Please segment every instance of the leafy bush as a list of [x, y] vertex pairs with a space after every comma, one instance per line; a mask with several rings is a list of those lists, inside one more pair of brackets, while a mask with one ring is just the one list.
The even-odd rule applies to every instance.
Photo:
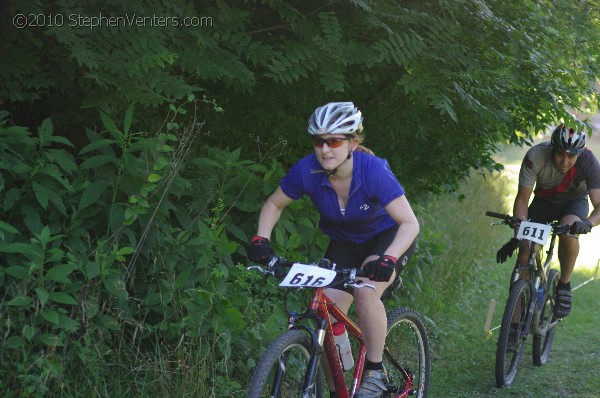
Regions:
[[[234, 265], [244, 252], [237, 242], [247, 242], [263, 197], [278, 184], [281, 172], [274, 160], [269, 167], [240, 159], [240, 152], [203, 148], [192, 161], [186, 162], [192, 140], [202, 131], [200, 123], [178, 130], [175, 122], [169, 124], [173, 129], [153, 134], [130, 131], [134, 110], [130, 108], [120, 129], [107, 115], [102, 115], [106, 135], [86, 130], [90, 143], [73, 156], [68, 140], [54, 134], [50, 119], [45, 120], [34, 135], [21, 126], [12, 126], [3, 112], [0, 127], [0, 206], [0, 287], [3, 330], [2, 363], [16, 363], [17, 371], [2, 367], [0, 376], [3, 384], [26, 397], [77, 388], [66, 384], [75, 380], [93, 385], [116, 375], [106, 364], [130, 360], [129, 366], [157, 351], [181, 358], [199, 345], [215, 345], [214, 360], [221, 375], [248, 371], [251, 346], [246, 341], [258, 341], [269, 335], [270, 324], [255, 323], [246, 329], [247, 320], [274, 316], [267, 297], [275, 295], [271, 287], [250, 283], [258, 277]], [[292, 222], [284, 222], [295, 245], [282, 242], [281, 231], [277, 241], [291, 248], [310, 236], [291, 227]], [[310, 230], [317, 223], [310, 211], [302, 224]]]
[[[262, 283], [262, 276], [244, 269], [245, 246], [256, 229], [257, 215], [266, 196], [275, 189], [284, 172], [272, 153], [266, 152], [259, 163], [240, 158], [240, 151], [203, 147], [192, 152], [191, 144], [203, 131], [199, 122], [180, 129], [174, 118], [185, 110], [174, 107], [165, 133], [132, 132], [133, 107], [129, 108], [121, 127], [103, 113], [104, 133], [85, 130], [90, 143], [73, 155], [70, 142], [54, 133], [51, 119], [45, 120], [34, 135], [24, 127], [11, 125], [6, 112], [0, 118], [0, 287], [3, 334], [0, 355], [1, 362], [15, 364], [16, 370], [0, 367], [0, 380], [19, 396], [80, 395], [81, 385], [92, 386], [99, 395], [130, 393], [153, 395], [168, 392], [203, 395], [219, 390], [219, 395], [234, 395], [243, 387], [261, 348], [284, 328], [287, 317], [281, 301], [282, 292], [274, 282]], [[281, 217], [272, 237], [276, 252], [291, 259], [312, 260], [323, 254], [327, 240], [317, 228], [318, 214], [308, 199], [295, 201]], [[289, 295], [288, 302], [299, 309], [304, 301], [302, 292]]]
[[[63, 1], [58, 3], [9, 0], [0, 4], [0, 22], [7, 62], [0, 65], [0, 96], [3, 109], [10, 109], [15, 121], [32, 129], [50, 116], [62, 135], [79, 148], [86, 144], [81, 127], [97, 124], [97, 108], [115, 119], [122, 119], [129, 103], [136, 102], [142, 122], [158, 124], [167, 106], [192, 94], [220, 104], [198, 110], [200, 119], [218, 134], [204, 134], [202, 143], [218, 148], [234, 145], [249, 154], [255, 149], [255, 135], [271, 145], [285, 137], [295, 155], [281, 161], [288, 164], [300, 156], [307, 142], [303, 127], [314, 107], [330, 101], [353, 101], [364, 112], [367, 145], [390, 162], [392, 168], [413, 195], [451, 191], [474, 169], [486, 171], [501, 168], [492, 157], [497, 143], [514, 142], [521, 145], [559, 119], [571, 120], [570, 110], [596, 107], [599, 99], [594, 86], [600, 72], [598, 58], [600, 38], [597, 22], [599, 9], [588, 2], [549, 0], [508, 2], [476, 0], [391, 2], [386, 0], [330, 1], [167, 2], [154, 0], [112, 0], [108, 3]], [[13, 18], [19, 14], [99, 17], [150, 16], [206, 18], [204, 26], [140, 26], [134, 23], [94, 29], [65, 19], [63, 26], [45, 24], [13, 30]]]

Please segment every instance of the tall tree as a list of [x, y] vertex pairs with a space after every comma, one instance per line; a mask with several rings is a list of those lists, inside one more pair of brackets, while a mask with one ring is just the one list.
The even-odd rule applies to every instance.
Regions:
[[[451, 189], [472, 169], [497, 168], [491, 157], [497, 142], [508, 140], [519, 143], [558, 120], [570, 118], [566, 107], [577, 108], [583, 102], [597, 104], [593, 86], [598, 74], [599, 29], [597, 1], [538, 0], [385, 1], [381, 0], [329, 1], [218, 1], [198, 3], [183, 0], [51, 2], [2, 1], [2, 51], [6, 60], [0, 68], [0, 99], [16, 123], [34, 126], [51, 114], [59, 131], [77, 144], [82, 125], [92, 126], [98, 118], [97, 108], [112, 116], [122, 115], [132, 101], [138, 104], [140, 129], [149, 130], [159, 122], [160, 108], [194, 95], [208, 104], [195, 115], [205, 119], [211, 132], [203, 137], [203, 144], [225, 147], [243, 146], [246, 157], [283, 139], [291, 146], [286, 162], [294, 161], [306, 148], [304, 133], [306, 120], [316, 105], [335, 100], [353, 100], [364, 112], [368, 143], [379, 154], [388, 158], [403, 181], [418, 192]], [[22, 15], [25, 26], [18, 30], [14, 16]]]

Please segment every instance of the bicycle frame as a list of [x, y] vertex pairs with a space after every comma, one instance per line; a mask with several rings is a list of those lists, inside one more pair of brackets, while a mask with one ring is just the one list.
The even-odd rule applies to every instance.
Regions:
[[[550, 242], [543, 265], [540, 256], [543, 246], [538, 243], [530, 241], [530, 252], [527, 266], [523, 267], [515, 266], [512, 277], [512, 283], [518, 280], [521, 272], [525, 270], [530, 270], [529, 281], [532, 286], [532, 292], [537, 292], [540, 286], [546, 286], [548, 274], [553, 256], [556, 239], [558, 235], [556, 231], [553, 231], [550, 240]], [[537, 308], [537, 296], [532, 294], [529, 302], [524, 332], [528, 333], [532, 324], [531, 320]], [[546, 331], [534, 330], [538, 334]], [[555, 326], [557, 322], [553, 322], [550, 327]], [[534, 324], [534, 329], [538, 326]], [[546, 295], [548, 292], [544, 292]]]
[[[362, 337], [362, 333], [357, 324], [338, 308], [325, 293], [321, 288], [313, 290], [308, 308], [309, 311], [316, 311], [319, 318], [325, 321], [319, 329], [319, 335], [323, 334], [323, 326], [325, 326], [324, 342], [325, 352], [337, 391], [337, 396], [341, 398], [349, 397], [354, 395], [360, 383], [365, 363], [367, 351]], [[347, 331], [359, 341], [359, 348], [353, 375], [352, 380], [352, 385], [349, 395], [344, 374], [344, 370], [336, 348], [335, 341], [333, 336], [331, 316], [335, 317], [336, 321], [343, 323]], [[323, 346], [323, 341], [320, 341], [320, 345]]]
[[[365, 362], [366, 352], [361, 332], [357, 324], [337, 307], [325, 293], [323, 288], [316, 288], [312, 291], [307, 311], [301, 314], [290, 314], [289, 327], [307, 330], [311, 334], [313, 341], [313, 350], [307, 378], [304, 382], [304, 394], [308, 392], [314, 383], [319, 361], [324, 348], [337, 392], [337, 396], [341, 398], [349, 398], [354, 395], [360, 383]], [[346, 327], [347, 331], [359, 341], [359, 350], [354, 369], [352, 386], [349, 393], [342, 365], [337, 351], [332, 328], [332, 316]], [[300, 326], [297, 321], [308, 318], [316, 321], [317, 327], [314, 331], [309, 328]]]
[[[283, 287], [311, 287], [310, 299], [303, 313], [289, 312], [288, 328], [293, 334], [285, 333], [282, 337], [290, 336], [297, 339], [300, 335], [306, 333], [310, 340], [302, 344], [309, 355], [303, 375], [295, 387], [302, 397], [313, 397], [316, 391], [321, 391], [323, 386], [315, 384], [321, 380], [320, 368], [323, 351], [325, 352], [332, 382], [339, 398], [353, 398], [360, 385], [366, 361], [366, 349], [361, 331], [357, 324], [346, 314], [324, 292], [328, 285], [322, 286], [331, 274], [315, 277], [312, 270], [301, 269], [305, 266], [312, 267], [317, 264], [293, 263], [281, 258], [272, 256], [266, 269], [258, 265], [247, 267], [257, 269], [263, 273], [284, 279]], [[386, 346], [383, 354], [392, 371], [388, 375], [389, 388], [386, 397], [405, 398], [414, 394], [413, 385], [415, 377], [411, 369], [402, 361]], [[427, 392], [429, 373], [429, 354], [425, 328], [416, 312], [394, 312], [391, 328], [398, 330], [395, 326], [405, 318], [412, 326], [413, 333], [418, 333], [425, 340], [419, 339], [419, 355], [425, 350], [424, 356], [419, 356], [419, 388]], [[336, 345], [332, 325], [334, 318], [345, 326], [350, 338], [356, 339], [358, 343], [358, 350], [353, 350], [355, 365], [350, 389], [346, 380], [349, 372], [344, 373], [343, 366]], [[255, 372], [261, 383], [266, 382], [270, 369], [275, 371], [269, 385], [255, 384], [260, 388], [269, 387], [271, 396], [278, 396], [286, 373], [287, 352], [278, 352], [279, 359], [277, 363], [272, 362], [276, 357], [263, 357]], [[355, 276], [364, 277], [361, 270], [337, 270], [335, 274], [343, 274], [343, 280], [338, 282], [355, 288], [375, 288], [361, 281], [355, 282]], [[259, 389], [252, 389], [251, 397], [265, 396]], [[284, 269], [297, 267], [303, 271], [296, 270], [292, 277]], [[276, 351], [282, 348], [276, 345]]]
[[[313, 339], [313, 353], [309, 367], [309, 371], [304, 382], [303, 394], [307, 394], [314, 384], [318, 367], [318, 362], [324, 349], [336, 389], [338, 398], [349, 398], [354, 396], [360, 385], [366, 359], [366, 348], [362, 337], [362, 333], [357, 324], [336, 305], [324, 292], [324, 288], [315, 288], [312, 292], [307, 311], [299, 315], [290, 314], [290, 328], [301, 328], [310, 332]], [[351, 388], [348, 390], [343, 368], [337, 350], [332, 329], [332, 316], [344, 325], [349, 333], [359, 342], [359, 348], [354, 369]], [[295, 322], [309, 317], [317, 323], [316, 335], [308, 328], [300, 326]], [[405, 373], [407, 387], [405, 391], [395, 396], [395, 398], [405, 398], [409, 396], [412, 389], [412, 376]]]

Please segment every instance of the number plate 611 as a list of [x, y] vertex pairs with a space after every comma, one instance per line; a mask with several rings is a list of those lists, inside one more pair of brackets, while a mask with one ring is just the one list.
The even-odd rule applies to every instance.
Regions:
[[520, 223], [519, 230], [517, 234], [517, 239], [524, 239], [528, 240], [533, 241], [542, 245], [545, 245], [549, 238], [551, 233], [551, 227], [550, 225], [531, 222], [524, 221]]

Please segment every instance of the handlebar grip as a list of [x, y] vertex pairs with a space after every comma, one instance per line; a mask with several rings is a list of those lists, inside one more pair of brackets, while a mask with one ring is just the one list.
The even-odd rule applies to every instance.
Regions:
[[368, 277], [368, 274], [362, 269], [357, 269], [356, 273], [356, 277]]
[[502, 219], [506, 219], [507, 215], [490, 211], [486, 211], [485, 215], [488, 216], [497, 218]]

